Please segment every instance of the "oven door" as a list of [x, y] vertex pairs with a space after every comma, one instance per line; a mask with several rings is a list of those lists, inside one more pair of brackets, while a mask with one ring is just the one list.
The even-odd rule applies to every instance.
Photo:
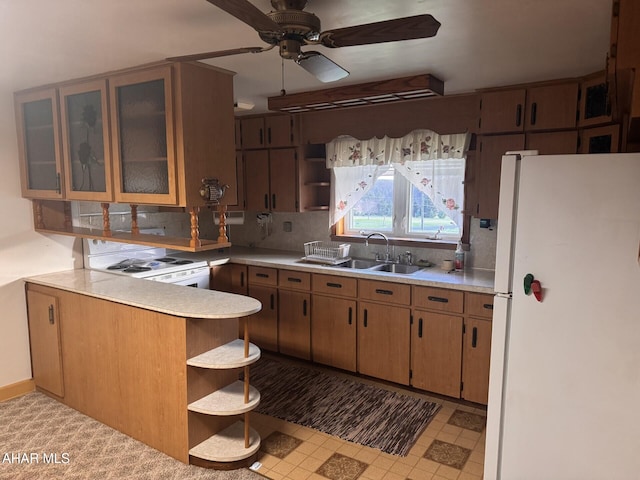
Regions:
[[209, 289], [210, 271], [208, 266], [185, 269], [184, 271], [179, 271], [166, 274], [144, 277], [148, 280], [159, 281], [165, 283], [170, 283], [176, 285], [187, 286], [197, 288]]

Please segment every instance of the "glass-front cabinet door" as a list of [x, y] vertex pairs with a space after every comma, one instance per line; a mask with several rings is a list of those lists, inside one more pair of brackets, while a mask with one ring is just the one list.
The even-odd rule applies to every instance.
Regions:
[[55, 88], [40, 90], [15, 94], [16, 119], [20, 162], [22, 195], [27, 198], [58, 199], [63, 198], [63, 187], [60, 135], [57, 92]]
[[115, 198], [117, 202], [175, 205], [177, 201], [175, 170], [175, 158], [171, 66], [115, 76], [109, 79], [110, 95]]
[[66, 199], [109, 202], [113, 200], [109, 130], [109, 125], [106, 80], [95, 80], [59, 88], [61, 116]]

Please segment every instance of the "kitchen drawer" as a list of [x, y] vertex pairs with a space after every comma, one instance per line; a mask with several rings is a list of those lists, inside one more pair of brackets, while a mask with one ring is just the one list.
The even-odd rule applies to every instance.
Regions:
[[348, 277], [319, 274], [314, 274], [312, 278], [312, 283], [313, 293], [320, 293], [353, 298], [357, 296], [357, 279]]
[[311, 273], [287, 270], [279, 270], [278, 277], [278, 286], [281, 288], [285, 288], [297, 290], [309, 291], [311, 287]]
[[277, 269], [271, 268], [259, 267], [253, 266], [249, 266], [248, 271], [248, 280], [249, 284], [255, 284], [271, 286], [277, 286]]
[[430, 287], [414, 286], [413, 297], [413, 305], [417, 307], [427, 308], [427, 309], [447, 312], [462, 313], [464, 304], [464, 293], [460, 291]]
[[359, 280], [359, 298], [361, 299], [378, 301], [382, 302], [406, 305], [410, 305], [411, 295], [411, 286], [409, 285], [386, 282], [363, 280]]
[[469, 293], [465, 293], [465, 313], [471, 316], [483, 317], [488, 318], [492, 318], [493, 310], [494, 295], [490, 294]]

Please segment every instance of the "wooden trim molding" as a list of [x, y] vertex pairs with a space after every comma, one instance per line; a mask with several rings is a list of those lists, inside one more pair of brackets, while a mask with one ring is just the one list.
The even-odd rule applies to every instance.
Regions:
[[35, 391], [35, 383], [33, 379], [29, 379], [23, 381], [0, 387], [0, 402], [4, 401], [24, 395], [31, 392]]
[[293, 113], [367, 105], [373, 105], [404, 100], [412, 100], [434, 96], [442, 96], [444, 91], [444, 82], [433, 76], [428, 74], [413, 76], [326, 89], [268, 98], [268, 106], [269, 110]]

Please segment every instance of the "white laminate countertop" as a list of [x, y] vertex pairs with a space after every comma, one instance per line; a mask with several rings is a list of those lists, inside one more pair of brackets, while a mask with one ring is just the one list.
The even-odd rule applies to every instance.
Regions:
[[81, 294], [114, 302], [155, 311], [179, 317], [211, 319], [221, 319], [247, 316], [261, 310], [261, 303], [254, 298], [229, 293], [186, 287], [91, 270], [77, 269], [28, 277], [23, 280], [27, 282]]
[[311, 263], [301, 261], [302, 253], [275, 250], [259, 249], [243, 247], [232, 247], [221, 252], [209, 251], [192, 254], [194, 259], [209, 261], [212, 266], [229, 262], [241, 264], [302, 271], [375, 280], [390, 281], [399, 283], [446, 288], [481, 293], [494, 294], [494, 270], [470, 269], [461, 272], [446, 273], [436, 266], [428, 267], [409, 275], [358, 269], [344, 268]]

